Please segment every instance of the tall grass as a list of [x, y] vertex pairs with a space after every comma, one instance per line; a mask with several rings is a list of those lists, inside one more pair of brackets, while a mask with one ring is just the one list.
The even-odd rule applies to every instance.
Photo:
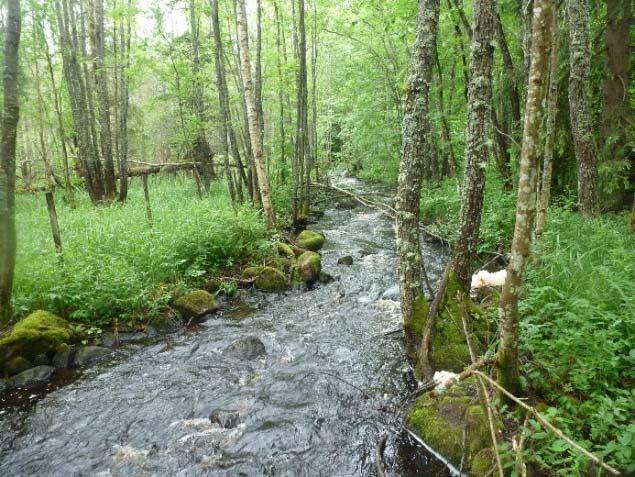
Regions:
[[213, 184], [209, 197], [198, 198], [192, 181], [186, 178], [150, 178], [150, 192], [154, 222], [151, 228], [147, 222], [143, 192], [138, 181], [133, 180], [128, 203], [93, 208], [86, 197], [82, 197], [76, 209], [72, 210], [59, 199], [57, 205], [63, 245], [63, 264], [56, 258], [43, 195], [20, 195], [17, 199], [18, 246], [14, 298], [15, 311], [21, 315], [37, 308], [44, 308], [76, 321], [102, 325], [117, 317], [124, 320], [157, 309], [168, 299], [171, 290], [188, 286], [204, 275], [233, 265], [255, 255], [263, 254], [267, 246], [268, 233], [258, 212], [249, 206], [234, 209], [223, 184]]

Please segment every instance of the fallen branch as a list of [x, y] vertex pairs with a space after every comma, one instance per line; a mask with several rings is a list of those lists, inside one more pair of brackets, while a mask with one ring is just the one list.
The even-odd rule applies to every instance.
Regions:
[[430, 308], [427, 321], [424, 329], [419, 356], [419, 360], [423, 373], [427, 379], [432, 379], [434, 371], [429, 360], [430, 345], [431, 339], [434, 329], [435, 321], [446, 290], [451, 268], [451, 264], [448, 264], [441, 281], [437, 292], [434, 296], [432, 304]]

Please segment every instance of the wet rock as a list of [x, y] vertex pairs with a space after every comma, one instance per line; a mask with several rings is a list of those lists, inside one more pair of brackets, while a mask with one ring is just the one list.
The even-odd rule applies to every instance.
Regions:
[[22, 388], [27, 388], [43, 384], [49, 380], [54, 370], [53, 366], [42, 365], [40, 366], [34, 367], [14, 376], [10, 381], [11, 387]]
[[254, 286], [258, 289], [265, 292], [278, 293], [284, 292], [288, 287], [288, 283], [286, 278], [282, 272], [272, 267], [249, 267], [242, 273], [242, 278], [247, 280], [254, 279]]
[[348, 255], [349, 256], [344, 256], [339, 259], [337, 263], [340, 265], [345, 265], [349, 266], [353, 264], [354, 261], [352, 256]]
[[351, 198], [342, 198], [338, 200], [337, 201], [335, 205], [337, 209], [344, 210], [350, 210], [356, 208], [359, 204], [355, 199]]
[[33, 364], [36, 366], [44, 365], [48, 365], [50, 364], [50, 360], [46, 354], [38, 354], [33, 360]]
[[32, 367], [31, 362], [23, 357], [17, 357], [12, 359], [6, 364], [5, 369], [8, 375], [11, 376], [22, 372]]
[[40, 355], [54, 352], [63, 343], [70, 344], [73, 338], [73, 333], [67, 321], [48, 312], [40, 310], [31, 314], [16, 324], [10, 332], [0, 339], [0, 366], [17, 356], [31, 360]]
[[70, 366], [72, 351], [69, 345], [64, 344], [59, 347], [52, 360], [52, 364], [55, 368], [60, 369], [66, 369]]
[[323, 271], [322, 270], [319, 274], [319, 282], [323, 284], [327, 284], [330, 283], [334, 281], [334, 277], [328, 273]]
[[319, 280], [321, 269], [321, 259], [320, 255], [314, 252], [306, 252], [298, 258], [296, 266], [294, 270], [294, 281], [303, 282], [308, 284], [312, 284]]
[[325, 242], [325, 237], [321, 234], [317, 232], [309, 230], [305, 230], [299, 234], [296, 241], [297, 246], [304, 249], [315, 252], [319, 251], [323, 246]]
[[238, 340], [231, 344], [223, 350], [223, 355], [246, 360], [251, 360], [266, 354], [266, 350], [265, 346], [261, 340], [254, 336], [246, 336]]
[[232, 429], [236, 427], [240, 424], [240, 416], [238, 411], [228, 411], [217, 409], [212, 411], [210, 415], [210, 422], [219, 424], [223, 428], [228, 429]]
[[95, 362], [103, 359], [112, 353], [110, 349], [102, 347], [96, 346], [86, 346], [78, 349], [75, 355], [74, 360], [74, 366], [84, 366]]
[[381, 298], [384, 300], [400, 301], [400, 289], [398, 285], [396, 285], [389, 288], [382, 293]]
[[213, 295], [204, 290], [198, 290], [189, 293], [175, 300], [173, 306], [180, 312], [182, 317], [186, 320], [199, 317], [216, 312], [219, 308]]
[[167, 334], [175, 332], [182, 329], [182, 324], [174, 312], [166, 312], [153, 318], [147, 326], [146, 331], [148, 335], [160, 334]]
[[118, 334], [110, 332], [111, 333], [105, 333], [102, 337], [101, 344], [105, 347], [109, 347], [109, 348], [123, 345], [133, 343], [138, 343], [144, 341], [149, 336], [145, 333], [140, 332], [124, 333], [118, 333]]
[[[426, 394], [419, 398], [408, 414], [408, 425], [429, 445], [456, 465], [461, 463], [465, 453], [465, 462], [472, 476], [479, 477], [487, 475], [493, 464], [492, 459], [485, 463], [483, 461], [493, 455], [491, 451], [491, 440], [488, 421], [482, 406], [475, 404], [477, 391], [475, 379], [471, 378], [449, 388], [446, 392], [440, 395], [434, 392]], [[502, 429], [502, 424], [498, 421], [495, 426]]]
[[1, 379], [0, 380], [0, 394], [9, 389], [10, 389], [10, 385], [8, 381], [9, 380]]

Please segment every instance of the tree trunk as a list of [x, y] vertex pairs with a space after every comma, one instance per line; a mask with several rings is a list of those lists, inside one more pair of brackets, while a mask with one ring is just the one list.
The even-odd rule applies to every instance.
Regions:
[[262, 138], [259, 132], [258, 116], [255, 96], [253, 88], [253, 84], [251, 68], [245, 0], [237, 0], [237, 18], [240, 48], [241, 50], [241, 63], [243, 79], [244, 92], [247, 105], [247, 113], [249, 124], [249, 134], [254, 155], [254, 160], [263, 207], [267, 223], [270, 228], [275, 227], [275, 214], [271, 198], [268, 179], [263, 158], [263, 149]]
[[471, 59], [471, 70], [468, 97], [468, 132], [465, 156], [466, 162], [462, 196], [459, 231], [453, 262], [453, 271], [458, 282], [465, 292], [469, 291], [472, 269], [472, 260], [476, 257], [481, 219], [485, 181], [485, 171], [488, 160], [488, 150], [489, 124], [491, 115], [493, 46], [494, 36], [494, 0], [474, 0], [474, 23]]
[[[130, 66], [130, 45], [132, 33], [131, 26], [130, 14], [128, 11], [125, 22], [122, 18], [119, 30], [120, 38], [120, 46], [121, 64], [119, 74], [119, 125], [119, 181], [120, 185], [119, 200], [124, 203], [127, 200], [128, 192], [128, 149], [129, 145], [128, 132], [129, 93], [127, 72]], [[128, 0], [127, 4], [129, 10], [132, 0]]]
[[538, 208], [535, 231], [537, 236], [541, 235], [546, 225], [548, 209], [551, 196], [551, 189], [553, 165], [553, 159], [556, 125], [556, 118], [558, 107], [558, 78], [559, 56], [559, 44], [560, 40], [558, 30], [558, 17], [556, 8], [552, 16], [552, 41], [550, 57], [550, 71], [547, 104], [547, 117], [545, 143], [543, 163], [542, 179], [540, 189]]
[[242, 203], [242, 191], [237, 195], [231, 170], [229, 160], [229, 129], [231, 126], [231, 120], [227, 87], [224, 75], [223, 50], [220, 28], [218, 4], [218, 0], [210, 0], [211, 11], [212, 15], [212, 24], [215, 48], [216, 83], [219, 99], [219, 104], [221, 115], [221, 120], [219, 123], [220, 135], [223, 158], [229, 193], [233, 201], [239, 200]]
[[304, 175], [304, 189], [302, 192], [302, 213], [305, 217], [308, 213], [310, 204], [311, 182], [310, 178], [311, 174], [311, 155], [309, 150], [308, 137], [308, 90], [307, 57], [306, 27], [305, 18], [305, 0], [298, 0], [298, 39], [299, 69], [298, 73], [300, 86], [298, 99], [301, 104], [301, 113], [298, 119], [301, 123], [298, 133], [298, 139], [301, 138], [301, 148], [298, 152], [298, 157], [302, 164], [301, 171]]
[[277, 2], [273, 1], [276, 25], [277, 68], [279, 87], [278, 94], [280, 118], [279, 119], [280, 141], [280, 160], [282, 167], [281, 183], [285, 183], [286, 179], [285, 175], [286, 171], [286, 139], [285, 116], [285, 96], [284, 67], [286, 67], [286, 60], [283, 65], [282, 39], [281, 24], [281, 20]]
[[440, 4], [439, 0], [420, 0], [418, 10], [416, 36], [408, 78], [407, 96], [404, 109], [401, 160], [396, 210], [398, 261], [402, 315], [405, 323], [412, 320], [416, 314], [424, 312], [426, 299], [423, 289], [423, 279], [425, 271], [421, 250], [419, 225], [421, 189], [426, 163], [433, 160], [431, 142], [430, 91], [436, 54]]
[[597, 159], [594, 148], [594, 142], [590, 111], [589, 99], [591, 84], [591, 56], [589, 36], [590, 24], [589, 13], [590, 9], [589, 0], [568, 0], [568, 4], [570, 56], [569, 98], [571, 124], [575, 153], [578, 165], [578, 204], [579, 212], [585, 216], [596, 216], [598, 212], [598, 199], [597, 195], [598, 179]]
[[16, 144], [17, 128], [19, 118], [18, 67], [18, 58], [21, 28], [20, 0], [7, 0], [7, 10], [4, 27], [5, 33], [3, 79], [3, 107], [1, 123], [0, 154], [0, 325], [8, 322], [12, 316], [11, 299], [14, 275], [16, 248], [15, 209]]
[[261, 0], [257, 0], [256, 4], [257, 10], [256, 48], [255, 82], [255, 92], [258, 116], [259, 130], [263, 144], [263, 152], [264, 150], [264, 116], [262, 90], [263, 90], [262, 79], [262, 9]]
[[[630, 53], [630, 26], [633, 20], [632, 15], [632, 5], [630, 0], [607, 0], [606, 50], [608, 73], [604, 86], [604, 94], [602, 130], [602, 134], [605, 145], [605, 157], [610, 160], [622, 159], [629, 153], [626, 149], [627, 137], [628, 118], [632, 117], [629, 105], [630, 65], [631, 60]], [[630, 151], [630, 193], [635, 193], [635, 153]], [[625, 197], [622, 201], [623, 205], [628, 204], [629, 200]]]
[[111, 125], [110, 116], [110, 99], [108, 89], [108, 81], [104, 59], [105, 55], [104, 40], [104, 9], [103, 0], [92, 0], [93, 11], [91, 17], [91, 35], [94, 73], [99, 109], [99, 130], [104, 169], [105, 198], [108, 200], [114, 200], [116, 193], [116, 187]]
[[522, 277], [530, 252], [536, 204], [536, 192], [540, 158], [542, 153], [541, 138], [541, 130], [544, 113], [543, 93], [547, 81], [553, 10], [552, 0], [534, 0], [530, 66], [520, 167], [515, 228], [512, 249], [512, 257], [507, 270], [507, 277], [502, 290], [500, 305], [501, 327], [501, 340], [497, 357], [498, 365], [498, 381], [501, 386], [517, 396], [520, 389], [518, 365], [519, 321], [518, 303], [523, 281]]

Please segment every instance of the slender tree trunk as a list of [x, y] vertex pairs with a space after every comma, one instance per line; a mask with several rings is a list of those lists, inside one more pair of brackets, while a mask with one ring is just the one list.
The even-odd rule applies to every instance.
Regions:
[[546, 225], [548, 209], [551, 196], [551, 189], [553, 165], [553, 158], [556, 127], [556, 118], [558, 106], [558, 77], [559, 55], [559, 44], [560, 40], [558, 31], [557, 8], [552, 14], [552, 41], [549, 67], [550, 71], [547, 104], [547, 117], [543, 166], [535, 230], [537, 236], [541, 235]]
[[482, 211], [485, 182], [485, 171], [488, 160], [488, 148], [489, 126], [491, 114], [493, 45], [494, 37], [494, 12], [495, 6], [493, 0], [474, 0], [474, 24], [471, 54], [471, 70], [468, 97], [468, 134], [465, 154], [466, 162], [462, 196], [459, 231], [452, 268], [456, 279], [465, 292], [469, 291], [472, 269], [472, 260], [476, 257]]
[[313, 0], [313, 29], [312, 52], [311, 58], [312, 72], [312, 126], [311, 130], [312, 134], [311, 147], [312, 156], [311, 157], [311, 161], [315, 169], [315, 180], [319, 182], [318, 155], [318, 103], [317, 99], [318, 93], [318, 84], [317, 80], [318, 72], [318, 58], [319, 36], [317, 26], [317, 18], [318, 14], [317, 9], [317, 0]]
[[575, 153], [578, 165], [578, 202], [579, 212], [585, 216], [595, 216], [598, 212], [598, 173], [590, 111], [589, 99], [591, 84], [590, 20], [589, 16], [590, 6], [588, 0], [568, 0], [568, 7], [570, 55], [569, 98], [571, 124]]
[[[130, 15], [128, 11], [125, 21], [122, 19], [120, 24], [119, 35], [121, 63], [118, 80], [119, 80], [119, 121], [118, 125], [119, 129], [119, 178], [120, 184], [119, 201], [124, 202], [127, 200], [128, 192], [128, 151], [129, 147], [128, 124], [129, 98], [128, 78], [127, 75], [130, 65], [130, 46], [132, 33]], [[132, 0], [128, 0], [127, 4], [129, 10]]]
[[[218, 0], [210, 0], [215, 51], [216, 83], [219, 99], [219, 104], [221, 115], [221, 120], [219, 123], [219, 130], [225, 170], [229, 192], [233, 202], [237, 200], [237, 194], [230, 166], [229, 157], [229, 128], [231, 124], [228, 93], [224, 76], [223, 49], [220, 28], [218, 4]], [[238, 198], [242, 203], [242, 190]]]
[[285, 76], [283, 72], [286, 65], [286, 60], [284, 66], [283, 63], [282, 38], [281, 27], [281, 20], [277, 2], [274, 0], [274, 9], [276, 25], [277, 68], [279, 87], [278, 95], [279, 97], [279, 108], [280, 116], [279, 120], [280, 142], [280, 157], [282, 174], [281, 179], [282, 184], [286, 182], [286, 176], [284, 175], [286, 172], [286, 140], [285, 117]]
[[308, 213], [310, 204], [311, 182], [310, 178], [311, 174], [311, 155], [309, 150], [308, 137], [308, 90], [307, 57], [306, 27], [305, 18], [305, 0], [298, 0], [298, 31], [299, 75], [299, 82], [301, 86], [299, 100], [301, 103], [301, 114], [299, 120], [301, 123], [298, 138], [301, 138], [301, 150], [299, 150], [299, 158], [303, 166], [301, 170], [304, 175], [304, 189], [302, 195], [302, 214], [306, 216]]
[[240, 46], [242, 58], [242, 72], [249, 124], [249, 133], [251, 141], [258, 181], [259, 189], [261, 194], [264, 211], [268, 226], [271, 228], [275, 227], [276, 220], [270, 193], [268, 177], [267, 176], [263, 156], [263, 149], [262, 138], [259, 132], [258, 116], [252, 78], [248, 34], [245, 0], [237, 0], [237, 18]]
[[202, 88], [200, 84], [201, 65], [200, 61], [198, 21], [195, 0], [190, 0], [189, 4], [190, 22], [190, 36], [192, 55], [192, 66], [193, 80], [192, 103], [197, 122], [196, 132], [194, 136], [194, 141], [192, 145], [192, 153], [195, 162], [201, 163], [202, 181], [206, 192], [209, 192], [211, 180], [214, 175], [213, 162], [213, 155], [206, 137], [206, 116], [204, 100]]
[[256, 4], [257, 8], [257, 18], [256, 41], [256, 54], [255, 77], [255, 92], [258, 116], [259, 129], [264, 151], [264, 133], [265, 127], [264, 122], [263, 95], [262, 62], [262, 9], [261, 0], [257, 0]]
[[7, 10], [4, 27], [5, 33], [3, 79], [3, 107], [1, 123], [0, 152], [0, 324], [7, 323], [12, 316], [11, 299], [13, 284], [16, 250], [15, 207], [16, 145], [17, 129], [19, 118], [18, 67], [18, 58], [21, 28], [20, 0], [6, 0]]
[[[629, 155], [626, 148], [628, 120], [632, 115], [629, 98], [631, 52], [630, 29], [633, 21], [632, 10], [632, 2], [628, 0], [607, 0], [606, 50], [608, 73], [604, 86], [604, 92], [602, 134], [605, 145], [605, 156], [610, 159], [621, 159]], [[630, 151], [630, 194], [635, 193], [635, 153]], [[623, 206], [629, 203], [628, 195], [622, 199]]]
[[[439, 0], [420, 0], [418, 10], [416, 36], [408, 78], [407, 94], [404, 111], [401, 158], [396, 211], [398, 262], [402, 316], [406, 323], [427, 310], [427, 303], [423, 288], [424, 267], [419, 234], [419, 223], [421, 190], [426, 164], [433, 160], [431, 142], [430, 93], [433, 69], [435, 62], [440, 5]], [[419, 315], [419, 319], [426, 318]]]
[[515, 228], [512, 246], [512, 257], [507, 270], [507, 277], [502, 290], [500, 305], [501, 327], [501, 340], [497, 358], [498, 364], [498, 381], [501, 386], [516, 396], [520, 390], [518, 365], [519, 321], [518, 303], [523, 280], [523, 274], [530, 252], [536, 204], [536, 192], [540, 158], [542, 153], [541, 138], [541, 130], [544, 113], [543, 94], [548, 77], [549, 49], [551, 44], [553, 7], [552, 0], [534, 0], [534, 9], [532, 33], [530, 67], [520, 168]]
[[104, 169], [105, 199], [114, 200], [116, 193], [116, 185], [112, 139], [110, 112], [110, 100], [108, 88], [108, 81], [104, 59], [105, 55], [104, 40], [104, 9], [103, 0], [92, 0], [93, 11], [91, 17], [91, 33], [94, 74], [99, 108], [99, 130]]

